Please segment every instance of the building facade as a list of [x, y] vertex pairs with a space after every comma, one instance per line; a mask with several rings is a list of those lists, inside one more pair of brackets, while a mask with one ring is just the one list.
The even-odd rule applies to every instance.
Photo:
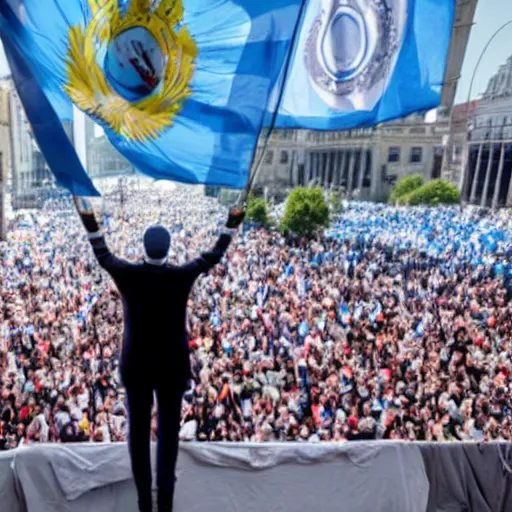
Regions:
[[8, 87], [0, 82], [0, 153], [2, 156], [3, 182], [6, 187], [10, 179], [11, 157], [11, 147], [10, 124], [10, 92]]
[[463, 198], [466, 202], [484, 207], [490, 207], [494, 209], [506, 206], [512, 206], [512, 56], [490, 80], [484, 96], [478, 105], [473, 116], [468, 137], [467, 163], [465, 171], [463, 190]]
[[3, 155], [4, 179], [4, 185], [11, 204], [13, 208], [30, 208], [39, 206], [41, 200], [45, 192], [54, 187], [54, 180], [45, 160], [34, 139], [21, 102], [10, 79], [0, 80], [0, 151]]
[[472, 119], [479, 104], [479, 100], [475, 100], [469, 102], [457, 105], [453, 108], [451, 113], [447, 113], [449, 126], [449, 133], [446, 139], [443, 143], [444, 151], [442, 178], [462, 189], [464, 177], [464, 170], [467, 164], [468, 144], [468, 135], [471, 130]]
[[400, 178], [419, 173], [426, 180], [441, 178], [443, 155], [443, 138], [448, 132], [448, 123], [444, 121], [439, 123], [425, 123], [423, 116], [412, 116], [407, 119], [371, 128], [331, 132], [322, 132], [302, 130], [284, 130], [273, 133], [265, 146], [265, 135], [261, 138], [255, 161], [256, 165], [266, 148], [255, 182], [256, 188], [267, 188], [271, 195], [280, 196], [295, 186], [306, 186], [314, 184], [325, 188], [338, 187], [344, 189], [348, 196], [367, 200], [380, 201], [386, 200], [392, 188]]
[[9, 89], [0, 82], [0, 240], [4, 240], [6, 235], [7, 211], [8, 202], [6, 196], [8, 191], [11, 172], [11, 148], [10, 125], [10, 94]]

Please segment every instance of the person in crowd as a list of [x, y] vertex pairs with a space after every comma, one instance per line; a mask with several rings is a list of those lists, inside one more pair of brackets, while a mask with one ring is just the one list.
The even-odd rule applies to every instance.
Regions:
[[[155, 392], [158, 408], [157, 479], [159, 512], [170, 512], [173, 506], [175, 471], [178, 449], [182, 397], [191, 376], [186, 318], [187, 304], [192, 287], [199, 275], [208, 272], [221, 261], [231, 241], [232, 235], [244, 220], [244, 209], [230, 209], [225, 232], [221, 234], [213, 249], [181, 267], [167, 263], [171, 240], [170, 232], [161, 225], [150, 226], [144, 233], [144, 263], [132, 263], [114, 256], [108, 248], [90, 202], [81, 198], [73, 198], [85, 228], [95, 256], [101, 266], [112, 278], [121, 296], [124, 314], [124, 331], [120, 365], [121, 378], [127, 394], [129, 425], [129, 446], [134, 478], [138, 494], [140, 512], [152, 511], [152, 480], [150, 452], [151, 411]], [[64, 405], [66, 416], [62, 422], [65, 434], [63, 441], [74, 441], [80, 438]], [[103, 438], [113, 436], [110, 427], [108, 432], [103, 431]], [[105, 391], [101, 397], [105, 403]], [[82, 419], [79, 413], [75, 420]]]

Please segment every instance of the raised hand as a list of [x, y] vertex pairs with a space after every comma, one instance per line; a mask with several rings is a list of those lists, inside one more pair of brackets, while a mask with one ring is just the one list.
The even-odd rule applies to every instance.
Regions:
[[100, 227], [95, 217], [94, 211], [91, 204], [89, 200], [81, 197], [74, 196], [73, 199], [77, 210], [81, 218], [82, 222], [88, 233], [96, 233], [100, 231]]
[[246, 212], [245, 213], [245, 208], [235, 207], [230, 209], [227, 222], [226, 227], [230, 229], [236, 229], [241, 225], [244, 220]]

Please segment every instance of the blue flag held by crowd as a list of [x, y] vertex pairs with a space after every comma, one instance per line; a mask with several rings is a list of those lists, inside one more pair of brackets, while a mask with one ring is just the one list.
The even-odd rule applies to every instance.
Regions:
[[4, 0], [0, 3], [0, 31], [15, 83], [37, 141], [59, 183], [78, 195], [97, 195], [62, 126], [72, 120], [73, 104], [99, 124], [112, 144], [140, 171], [154, 178], [243, 189], [247, 182], [257, 141], [263, 127], [280, 128], [343, 129], [372, 124], [438, 106], [453, 19], [454, 0], [228, 0]]

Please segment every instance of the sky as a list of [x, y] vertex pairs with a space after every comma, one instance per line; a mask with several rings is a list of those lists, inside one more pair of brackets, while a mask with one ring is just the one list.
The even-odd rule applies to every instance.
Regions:
[[[467, 101], [471, 78], [481, 54], [489, 40], [500, 27], [507, 22], [512, 20], [512, 0], [479, 0], [473, 26], [468, 45], [457, 92], [456, 103], [462, 103]], [[496, 72], [501, 64], [505, 63], [508, 57], [512, 55], [512, 46], [510, 42], [512, 38], [512, 23], [499, 33], [490, 45], [476, 71], [475, 79], [471, 94], [471, 99], [475, 99], [485, 91], [488, 81]]]
[[[466, 102], [472, 74], [482, 51], [489, 40], [497, 29], [508, 21], [512, 21], [512, 0], [479, 0], [474, 22], [460, 78], [456, 99], [456, 103]], [[474, 85], [470, 99], [476, 98], [485, 91], [488, 80], [497, 71], [499, 66], [505, 62], [508, 57], [512, 55], [512, 46], [510, 42], [512, 38], [512, 24], [501, 31], [491, 44], [476, 72]], [[0, 44], [0, 76], [8, 74], [8, 67]]]

